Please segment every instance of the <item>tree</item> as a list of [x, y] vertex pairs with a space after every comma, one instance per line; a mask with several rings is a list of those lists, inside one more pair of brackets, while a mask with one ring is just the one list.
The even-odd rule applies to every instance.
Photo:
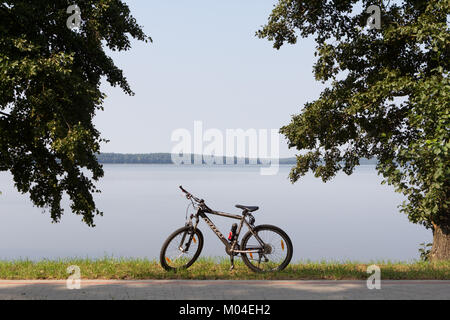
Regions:
[[[387, 183], [406, 196], [405, 202], [400, 206], [411, 222], [422, 224], [433, 231], [432, 260], [450, 259], [450, 223], [449, 202], [450, 160], [449, 156], [450, 110], [449, 70], [450, 56], [450, 38], [447, 20], [450, 4], [449, 0], [416, 0], [392, 1], [385, 4], [381, 1], [343, 1], [280, 0], [273, 10], [267, 23], [257, 32], [258, 36], [274, 42], [274, 47], [278, 49], [285, 43], [295, 44], [298, 37], [314, 37], [318, 56], [313, 71], [316, 79], [328, 85], [317, 100], [307, 103], [299, 114], [293, 116], [291, 122], [280, 130], [287, 138], [290, 146], [301, 151], [289, 176], [293, 183], [310, 170], [324, 181], [329, 181], [339, 170], [351, 175], [360, 158], [377, 158], [377, 169]], [[381, 10], [381, 29], [371, 28], [373, 12], [366, 13], [367, 8], [375, 3]]]
[[102, 138], [92, 122], [97, 111], [101, 110], [105, 96], [100, 90], [100, 83], [103, 76], [112, 86], [120, 86], [126, 94], [133, 94], [122, 72], [104, 50], [104, 45], [114, 51], [130, 50], [130, 37], [147, 42], [151, 40], [133, 18], [127, 5], [119, 0], [76, 0], [81, 13], [79, 28], [69, 29], [72, 14], [78, 14], [75, 10], [67, 10], [73, 2], [65, 0], [9, 0], [0, 2], [0, 171], [11, 171], [16, 187], [21, 193], [28, 193], [35, 206], [49, 209], [53, 221], [58, 223], [63, 212], [61, 201], [64, 192], [69, 196], [71, 210], [76, 214], [81, 215], [84, 222], [91, 226], [95, 215], [102, 214], [97, 208], [92, 194], [99, 192], [94, 183], [103, 176], [103, 170], [96, 157], [99, 151]]

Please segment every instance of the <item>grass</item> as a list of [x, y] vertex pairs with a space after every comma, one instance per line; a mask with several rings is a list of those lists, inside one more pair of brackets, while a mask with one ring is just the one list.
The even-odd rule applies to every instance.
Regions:
[[31, 261], [30, 260], [0, 261], [0, 279], [7, 280], [47, 280], [66, 279], [70, 275], [65, 271], [70, 264], [80, 266], [82, 279], [106, 279], [129, 280], [156, 279], [181, 279], [212, 280], [217, 279], [250, 280], [264, 279], [271, 280], [366, 280], [369, 275], [366, 271], [368, 265], [375, 264], [381, 268], [381, 278], [387, 280], [450, 280], [450, 261], [433, 263], [427, 262], [386, 262], [382, 261], [370, 263], [346, 262], [312, 262], [308, 261], [295, 263], [291, 263], [285, 270], [275, 273], [255, 273], [251, 271], [239, 260], [235, 260], [235, 270], [229, 271], [230, 264], [228, 259], [201, 258], [188, 269], [177, 272], [166, 272], [156, 260], [138, 259], [121, 259], [105, 257], [101, 259], [70, 259]]

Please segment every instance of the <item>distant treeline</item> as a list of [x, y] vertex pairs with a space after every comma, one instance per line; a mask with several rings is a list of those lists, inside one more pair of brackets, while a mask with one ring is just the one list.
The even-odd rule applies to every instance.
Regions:
[[[98, 154], [98, 159], [100, 163], [109, 164], [117, 163], [118, 164], [161, 164], [173, 164], [172, 159], [172, 155], [169, 153], [160, 153], [138, 154], [105, 153]], [[249, 158], [244, 158], [246, 159], [239, 158], [239, 163], [237, 157], [229, 157], [228, 162], [233, 164], [242, 163], [249, 164], [250, 162]], [[287, 158], [285, 159], [280, 159], [280, 163], [295, 163], [295, 158]], [[194, 163], [196, 155], [192, 154], [190, 155], [191, 163]], [[224, 164], [227, 163], [227, 157], [222, 156], [222, 160]], [[206, 165], [205, 156], [205, 158], [202, 158], [202, 163]], [[261, 164], [261, 162], [258, 158], [257, 164]], [[215, 157], [219, 159], [221, 157]]]
[[132, 154], [110, 153], [102, 153], [98, 155], [98, 161], [105, 164], [112, 163], [124, 164], [128, 163], [131, 164], [136, 163], [136, 164], [140, 163], [145, 164], [172, 164], [171, 155], [170, 153], [160, 153], [138, 154]]
[[[108, 153], [100, 153], [98, 157], [99, 162], [105, 164], [173, 164], [171, 154], [169, 153], [159, 153], [137, 154]], [[279, 159], [279, 164], [296, 164], [296, 157], [292, 157], [290, 158], [283, 158]], [[377, 161], [376, 159], [360, 159], [360, 165], [375, 165]], [[249, 158], [244, 159], [240, 158], [238, 162], [238, 158], [234, 157], [232, 163], [243, 163], [248, 164], [250, 163]], [[191, 154], [191, 163], [194, 163], [194, 159], [195, 155]], [[226, 157], [222, 157], [223, 163], [226, 164]], [[261, 164], [261, 162], [258, 158], [257, 164]], [[206, 164], [205, 160], [203, 159], [202, 163]], [[232, 161], [228, 160], [229, 164]]]

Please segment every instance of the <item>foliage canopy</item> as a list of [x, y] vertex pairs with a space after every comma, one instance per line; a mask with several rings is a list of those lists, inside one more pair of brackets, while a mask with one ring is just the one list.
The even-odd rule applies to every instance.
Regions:
[[[361, 158], [378, 158], [377, 170], [385, 180], [408, 198], [400, 208], [415, 223], [420, 223], [429, 228], [444, 228], [448, 234], [449, 221], [450, 141], [450, 94], [449, 75], [450, 53], [450, 35], [447, 20], [449, 14], [450, 0], [363, 1], [339, 0], [314, 1], [308, 0], [280, 0], [273, 10], [266, 25], [257, 32], [258, 36], [272, 41], [277, 50], [285, 43], [295, 44], [298, 37], [314, 37], [317, 44], [317, 59], [313, 70], [316, 79], [328, 85], [317, 100], [307, 103], [299, 114], [293, 116], [291, 122], [280, 130], [287, 138], [290, 146], [302, 151], [290, 175], [293, 183], [310, 170], [327, 182], [340, 170], [350, 175]], [[371, 29], [366, 26], [370, 13], [366, 13], [366, 8], [376, 3], [381, 9], [381, 29]]]
[[48, 207], [54, 222], [58, 221], [62, 215], [61, 200], [63, 193], [67, 193], [71, 201], [71, 211], [83, 216], [83, 221], [92, 226], [94, 216], [101, 213], [96, 207], [92, 194], [98, 191], [94, 184], [103, 174], [102, 166], [97, 162], [96, 156], [103, 140], [93, 124], [92, 120], [97, 111], [101, 110], [105, 96], [100, 90], [101, 79], [105, 78], [113, 86], [120, 86], [126, 94], [134, 94], [122, 72], [104, 50], [105, 46], [114, 51], [130, 50], [130, 37], [147, 42], [151, 40], [133, 18], [127, 5], [119, 0], [77, 0], [82, 20], [80, 27], [74, 30], [69, 29], [66, 24], [69, 16], [67, 9], [73, 2], [65, 0], [7, 0], [0, 3], [0, 171], [10, 171], [14, 178], [15, 185], [20, 192], [29, 193], [32, 201], [37, 207]]

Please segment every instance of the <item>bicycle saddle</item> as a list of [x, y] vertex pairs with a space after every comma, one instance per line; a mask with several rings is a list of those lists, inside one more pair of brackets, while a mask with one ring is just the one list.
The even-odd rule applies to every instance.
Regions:
[[253, 212], [259, 209], [259, 207], [257, 206], [246, 206], [237, 204], [237, 205], [234, 206], [236, 207], [243, 210], [247, 210], [249, 212]]

